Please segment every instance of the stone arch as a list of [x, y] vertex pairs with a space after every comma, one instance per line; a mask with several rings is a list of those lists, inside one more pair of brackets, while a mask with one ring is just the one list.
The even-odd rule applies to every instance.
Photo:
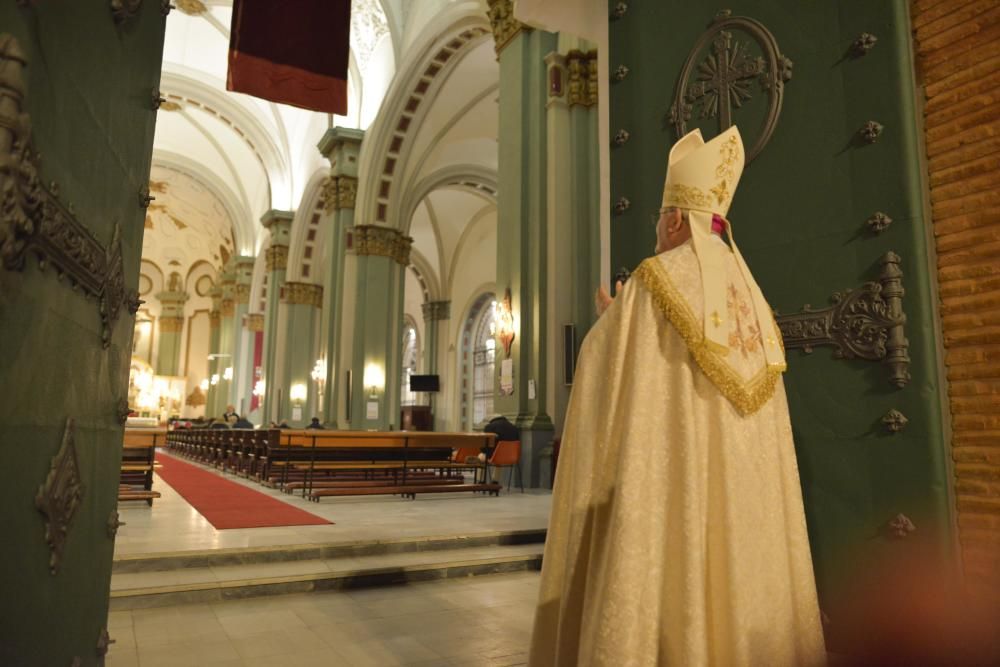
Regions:
[[318, 169], [311, 176], [295, 214], [291, 229], [291, 233], [288, 262], [288, 281], [322, 283], [322, 276], [318, 271], [318, 264], [325, 240], [321, 222], [324, 215], [324, 186], [328, 179], [328, 169]]

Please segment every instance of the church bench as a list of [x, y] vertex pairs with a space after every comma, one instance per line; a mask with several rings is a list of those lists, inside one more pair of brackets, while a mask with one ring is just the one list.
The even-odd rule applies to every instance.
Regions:
[[151, 506], [154, 499], [161, 497], [160, 493], [152, 489], [155, 463], [155, 449], [157, 445], [166, 445], [166, 429], [138, 429], [126, 428], [123, 439], [118, 501], [144, 500]]

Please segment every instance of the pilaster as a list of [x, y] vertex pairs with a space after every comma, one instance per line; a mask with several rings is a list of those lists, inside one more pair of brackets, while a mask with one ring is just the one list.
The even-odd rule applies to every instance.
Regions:
[[185, 320], [184, 313], [184, 305], [190, 296], [185, 292], [168, 290], [155, 295], [161, 304], [161, 311], [159, 319], [159, 333], [158, 350], [155, 371], [157, 375], [175, 376], [179, 374], [179, 368], [182, 334]]
[[235, 314], [235, 264], [232, 258], [224, 266], [220, 275], [219, 286], [221, 291], [219, 311], [220, 319], [219, 345], [217, 351], [218, 357], [219, 379], [215, 394], [216, 401], [214, 406], [215, 414], [223, 414], [226, 410], [233, 384], [234, 365], [233, 348], [236, 327]]
[[[282, 288], [281, 305], [283, 312], [284, 340], [288, 342], [285, 347], [283, 363], [280, 370], [282, 395], [279, 413], [294, 427], [303, 427], [308, 424], [316, 409], [316, 390], [310, 376], [315, 360], [317, 320], [323, 301], [323, 289], [320, 285], [298, 282], [286, 282]], [[292, 401], [291, 388], [297, 384], [304, 385], [307, 389], [305, 401]], [[298, 408], [298, 417], [294, 408]]]
[[254, 261], [252, 257], [238, 256], [233, 259], [233, 274], [234, 278], [233, 293], [234, 312], [232, 322], [232, 355], [233, 379], [230, 385], [228, 403], [233, 404], [240, 415], [245, 415], [249, 407], [248, 397], [252, 388], [252, 337], [248, 335], [244, 323], [249, 307], [249, 301]]
[[264, 317], [263, 313], [247, 313], [243, 319], [243, 326], [247, 349], [248, 363], [246, 405], [246, 413], [248, 417], [252, 415], [251, 421], [265, 425], [260, 417], [262, 405], [262, 397], [254, 393], [257, 382], [263, 379], [262, 369], [263, 347]]
[[268, 277], [264, 321], [263, 350], [263, 376], [266, 386], [263, 403], [261, 420], [264, 425], [281, 417], [277, 413], [280, 402], [277, 372], [278, 361], [277, 357], [279, 328], [278, 320], [281, 289], [285, 281], [291, 228], [294, 213], [290, 211], [270, 210], [261, 217], [262, 225], [270, 232], [270, 243], [265, 252], [266, 268]]
[[515, 422], [522, 431], [522, 469], [525, 481], [532, 486], [540, 486], [543, 482], [539, 467], [542, 453], [551, 441], [553, 423], [547, 411], [548, 371], [544, 359], [548, 328], [548, 277], [546, 264], [549, 253], [549, 227], [547, 213], [548, 150], [546, 109], [548, 84], [545, 56], [557, 48], [557, 36], [549, 32], [498, 27], [495, 18], [509, 16], [509, 0], [490, 1], [490, 18], [494, 25], [500, 67], [498, 173], [499, 177], [498, 206], [497, 285], [501, 295], [509, 288], [514, 339], [508, 354], [498, 339], [497, 377], [499, 381], [505, 362], [511, 367], [512, 386], [509, 391], [502, 391], [499, 382], [495, 385], [495, 409]]
[[[221, 418], [221, 412], [217, 411], [218, 405], [219, 383], [222, 371], [218, 352], [220, 344], [221, 324], [221, 303], [222, 289], [215, 286], [209, 293], [212, 300], [212, 308], [209, 314], [210, 333], [209, 340], [208, 375], [210, 381], [209, 389], [207, 393], [205, 418]], [[214, 378], [215, 382], [211, 382]]]
[[[320, 312], [319, 348], [320, 366], [324, 368], [322, 404], [317, 405], [318, 415], [326, 426], [347, 425], [345, 403], [341, 398], [347, 393], [346, 373], [351, 367], [344, 355], [343, 338], [345, 304], [346, 248], [347, 230], [353, 226], [357, 191], [359, 154], [365, 132], [348, 128], [336, 127], [328, 130], [318, 144], [318, 150], [330, 163], [330, 174], [324, 188], [324, 208], [325, 260], [326, 271], [323, 276], [323, 303]], [[316, 383], [311, 383], [312, 390], [318, 390]]]

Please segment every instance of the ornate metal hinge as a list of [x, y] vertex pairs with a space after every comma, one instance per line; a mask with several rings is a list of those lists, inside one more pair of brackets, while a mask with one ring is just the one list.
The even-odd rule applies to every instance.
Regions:
[[39, 487], [35, 500], [35, 506], [45, 516], [46, 522], [45, 538], [50, 550], [49, 570], [53, 575], [57, 573], [72, 520], [82, 500], [84, 489], [81, 478], [75, 445], [75, 421], [69, 417], [66, 424], [61, 446], [57, 454], [53, 457], [48, 475], [44, 483]]
[[890, 251], [880, 259], [881, 272], [877, 281], [867, 282], [858, 289], [834, 293], [831, 298], [833, 306], [814, 311], [807, 303], [799, 313], [776, 316], [786, 349], [798, 348], [810, 354], [815, 346], [827, 345], [835, 347], [834, 358], [882, 361], [888, 368], [890, 383], [900, 388], [906, 385], [910, 378], [909, 371], [908, 342], [904, 334], [906, 317], [902, 307], [903, 287], [899, 256]]
[[67, 278], [71, 286], [98, 301], [102, 324], [102, 341], [105, 348], [110, 344], [111, 332], [122, 306], [137, 307], [138, 294], [125, 287], [120, 228], [117, 224], [110, 245], [105, 248], [76, 217], [72, 208], [64, 205], [58, 198], [58, 186], [54, 183], [47, 187], [42, 184], [37, 167], [38, 156], [32, 152], [30, 138], [31, 129], [30, 118], [22, 111], [26, 87], [23, 74], [28, 62], [16, 39], [8, 34], [0, 34], [0, 207], [4, 211], [0, 221], [0, 264], [6, 270], [23, 270], [29, 250], [36, 256], [42, 269], [51, 263], [60, 278]]

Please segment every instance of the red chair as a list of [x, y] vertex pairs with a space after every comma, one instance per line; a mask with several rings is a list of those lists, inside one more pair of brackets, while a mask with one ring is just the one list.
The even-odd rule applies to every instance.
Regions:
[[[490, 466], [501, 468], [509, 467], [513, 468], [516, 473], [522, 494], [524, 490], [522, 476], [520, 465], [521, 451], [521, 441], [498, 441], [489, 461]], [[514, 474], [513, 472], [509, 474], [507, 487], [509, 492], [512, 477]]]

